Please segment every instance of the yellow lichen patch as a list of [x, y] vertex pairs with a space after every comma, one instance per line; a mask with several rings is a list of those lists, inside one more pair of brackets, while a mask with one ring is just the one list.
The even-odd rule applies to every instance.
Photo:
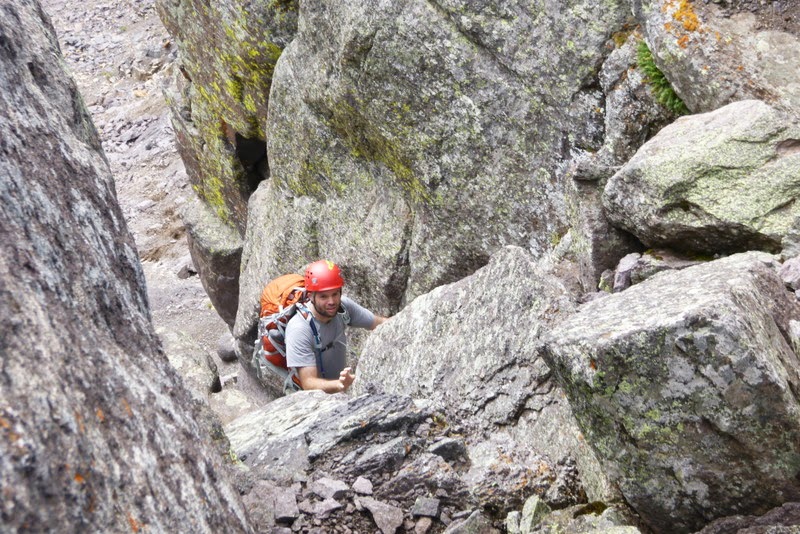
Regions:
[[677, 10], [672, 15], [674, 20], [681, 23], [684, 29], [685, 30], [690, 32], [695, 31], [699, 28], [699, 20], [689, 0], [680, 0]]
[[678, 46], [683, 49], [687, 48], [689, 41], [689, 36], [687, 35], [682, 35], [677, 41]]
[[105, 418], [105, 416], [103, 410], [99, 408], [97, 408], [96, 411], [96, 415], [97, 419], [101, 422], [104, 422]]

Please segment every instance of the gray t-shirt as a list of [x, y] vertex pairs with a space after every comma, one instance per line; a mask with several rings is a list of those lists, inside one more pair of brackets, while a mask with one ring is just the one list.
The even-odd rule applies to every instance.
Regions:
[[[347, 339], [344, 321], [341, 313], [330, 321], [324, 324], [314, 319], [323, 349], [322, 356], [322, 377], [328, 379], [338, 379], [341, 372], [346, 366], [347, 356]], [[285, 334], [286, 344], [287, 366], [291, 368], [296, 367], [316, 367], [316, 357], [314, 347], [314, 338], [312, 330], [307, 320], [298, 313], [288, 323]], [[350, 318], [350, 326], [365, 328], [369, 328], [373, 325], [375, 318], [374, 314], [347, 297], [342, 296], [341, 305], [346, 311]]]

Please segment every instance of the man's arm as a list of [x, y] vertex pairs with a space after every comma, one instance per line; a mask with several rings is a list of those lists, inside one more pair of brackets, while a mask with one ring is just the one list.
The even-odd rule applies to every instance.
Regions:
[[342, 370], [338, 379], [326, 379], [320, 377], [316, 366], [298, 367], [297, 369], [302, 388], [305, 390], [321, 390], [327, 393], [334, 393], [346, 391], [354, 381], [355, 377], [350, 367], [347, 367]]
[[369, 329], [369, 330], [373, 330], [378, 326], [388, 320], [388, 318], [381, 316], [375, 315], [375, 317], [373, 323]]

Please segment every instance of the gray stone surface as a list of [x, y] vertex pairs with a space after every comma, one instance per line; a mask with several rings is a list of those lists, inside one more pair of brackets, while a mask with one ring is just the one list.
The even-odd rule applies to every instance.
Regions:
[[635, 517], [622, 506], [614, 505], [608, 506], [602, 503], [596, 502], [583, 505], [577, 505], [551, 512], [544, 516], [534, 525], [528, 529], [522, 528], [521, 532], [525, 534], [639, 534], [646, 531], [639, 528]]
[[666, 249], [660, 250], [651, 249], [642, 253], [633, 253], [622, 258], [617, 266], [613, 277], [614, 281], [612, 287], [613, 292], [618, 292], [643, 281], [661, 271], [683, 269], [702, 262], [701, 260], [693, 259]]
[[330, 499], [328, 498], [338, 499], [344, 497], [350, 489], [347, 484], [340, 480], [332, 479], [327, 477], [323, 477], [310, 483], [309, 488], [315, 494], [324, 499]]
[[373, 386], [388, 392], [400, 392], [430, 399], [446, 407], [453, 419], [475, 428], [475, 434], [497, 435], [507, 446], [516, 448], [515, 457], [520, 463], [520, 474], [530, 464], [538, 464], [545, 455], [554, 463], [567, 456], [575, 457], [587, 492], [597, 498], [614, 493], [606, 483], [599, 465], [579, 434], [563, 395], [551, 380], [550, 371], [536, 350], [540, 335], [557, 317], [571, 313], [575, 307], [560, 281], [535, 262], [529, 254], [517, 247], [508, 247], [497, 253], [488, 266], [462, 281], [442, 287], [420, 297], [374, 332], [364, 347], [353, 388], [357, 395]]
[[780, 271], [781, 278], [786, 285], [794, 291], [800, 289], [800, 257], [793, 257], [782, 264]]
[[129, 532], [133, 530], [215, 532], [251, 532], [249, 521], [207, 433], [208, 414], [199, 408], [163, 353], [151, 323], [143, 276], [136, 249], [117, 201], [114, 183], [95, 128], [73, 81], [66, 72], [52, 25], [37, 1], [6, 0], [0, 9], [0, 191], [4, 200], [0, 208], [0, 350], [3, 370], [0, 390], [0, 471], [2, 530], [11, 532], [98, 531]]
[[463, 438], [444, 438], [431, 445], [428, 450], [432, 453], [442, 457], [445, 461], [452, 462], [465, 460], [467, 456], [467, 450]]
[[413, 517], [424, 516], [435, 518], [439, 516], [440, 506], [440, 500], [438, 499], [426, 497], [418, 497], [414, 505], [411, 509], [411, 513]]
[[392, 430], [410, 426], [426, 418], [430, 413], [416, 407], [408, 398], [389, 395], [374, 395], [354, 399], [342, 394], [329, 395], [319, 391], [304, 391], [277, 399], [264, 408], [238, 418], [224, 427], [237, 456], [262, 477], [287, 482], [294, 479], [306, 479], [305, 473], [312, 461], [341, 443], [368, 432]]
[[[800, 110], [800, 85], [793, 73], [800, 70], [800, 36], [783, 30], [773, 22], [781, 19], [780, 7], [771, 3], [727, 1], [718, 3], [682, 2], [662, 2], [655, 0], [634, 0], [633, 7], [648, 44], [659, 66], [690, 110], [697, 113], [710, 111], [740, 100], [758, 98], [788, 109]], [[789, 12], [797, 12], [796, 3], [788, 2], [784, 5]]]
[[747, 534], [761, 532], [768, 534], [787, 534], [797, 532], [800, 528], [800, 502], [788, 502], [779, 507], [772, 510], [761, 516], [735, 516], [714, 521], [701, 530], [698, 534]]
[[771, 255], [749, 252], [673, 272], [661, 273], [621, 293], [590, 302], [551, 332], [547, 356], [565, 390], [588, 441], [616, 477], [627, 502], [658, 532], [688, 532], [702, 527], [709, 519], [744, 512], [762, 512], [800, 494], [800, 425], [798, 395], [800, 388], [800, 361], [787, 340], [791, 322], [800, 316], [800, 306], [777, 274], [778, 264]]
[[407, 450], [411, 445], [411, 441], [404, 436], [400, 436], [385, 443], [371, 446], [364, 451], [357, 459], [353, 467], [353, 472], [358, 473], [362, 473], [366, 472], [375, 473], [390, 472], [395, 470], [401, 465], [407, 454]]
[[[557, 169], [569, 155], [563, 141], [595, 148], [602, 136], [602, 93], [594, 87], [597, 68], [608, 51], [608, 35], [624, 25], [630, 8], [625, 2], [613, 0], [597, 11], [593, 2], [581, 1], [573, 4], [513, 2], [497, 5], [467, 0], [392, 2], [339, 0], [304, 2], [300, 9], [296, 36], [276, 64], [271, 91], [267, 142], [271, 183], [260, 185], [259, 201], [250, 200], [247, 242], [244, 250], [237, 337], [249, 331], [253, 317], [247, 317], [265, 273], [286, 272], [322, 254], [343, 264], [362, 300], [383, 313], [393, 313], [406, 302], [440, 284], [454, 281], [484, 265], [492, 253], [505, 244], [525, 245], [540, 256], [567, 230], [566, 189]], [[287, 230], [276, 236], [268, 220], [288, 220]]]
[[299, 516], [300, 511], [298, 506], [295, 491], [291, 488], [278, 488], [273, 494], [274, 502], [274, 515], [276, 523], [281, 524], [290, 524]]
[[179, 150], [196, 193], [211, 210], [218, 222], [235, 229], [243, 236], [247, 223], [247, 202], [258, 183], [268, 177], [265, 140], [267, 135], [266, 120], [273, 69], [282, 51], [294, 35], [297, 27], [298, 3], [293, 0], [278, 2], [246, 2], [235, 0], [221, 0], [211, 4], [197, 0], [158, 0], [156, 4], [162, 21], [177, 43], [180, 51], [180, 71], [175, 86], [167, 93]]
[[533, 496], [526, 500], [521, 513], [521, 517], [519, 521], [519, 526], [520, 532], [527, 534], [531, 532], [552, 510], [539, 496]]
[[404, 514], [402, 510], [398, 508], [369, 497], [361, 497], [359, 500], [364, 507], [368, 510], [377, 526], [383, 534], [394, 534], [403, 523]]
[[229, 331], [225, 331], [220, 337], [217, 344], [217, 354], [223, 362], [228, 362], [235, 361], [237, 357], [235, 350], [235, 340]]
[[454, 522], [443, 531], [447, 534], [500, 534], [499, 530], [493, 527], [491, 521], [487, 518], [479, 511], [475, 511], [466, 519]]
[[354, 481], [352, 488], [354, 492], [360, 495], [372, 495], [373, 491], [373, 485], [370, 480], [364, 477], [360, 476]]
[[800, 124], [758, 100], [735, 102], [714, 112], [681, 118], [662, 130], [642, 147], [606, 184], [603, 201], [609, 219], [616, 225], [633, 233], [648, 247], [664, 247], [704, 254], [726, 253], [756, 249], [779, 252], [782, 238], [788, 233], [800, 211], [800, 153], [797, 148], [800, 137]]
[[216, 311], [229, 327], [233, 326], [237, 314], [239, 289], [239, 274], [242, 251], [242, 241], [240, 235], [232, 228], [219, 220], [207, 206], [196, 199], [185, 206], [183, 217], [187, 235], [187, 241], [193, 262], [205, 289]]

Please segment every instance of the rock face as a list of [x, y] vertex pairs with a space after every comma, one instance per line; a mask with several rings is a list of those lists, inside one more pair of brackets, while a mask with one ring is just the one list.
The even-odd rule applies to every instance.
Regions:
[[[471, 429], [472, 442], [469, 448], [473, 463], [472, 473], [476, 478], [491, 477], [491, 472], [481, 468], [482, 457], [488, 466], [496, 460], [496, 451], [503, 449], [522, 465], [540, 461], [543, 454], [554, 463], [569, 457], [576, 459], [587, 492], [592, 499], [607, 498], [611, 493], [594, 457], [581, 441], [562, 392], [552, 381], [550, 371], [538, 350], [540, 336], [555, 319], [571, 313], [575, 308], [561, 283], [541, 267], [520, 247], [507, 247], [493, 256], [489, 265], [459, 282], [440, 287], [416, 299], [401, 312], [379, 328], [366, 342], [359, 364], [354, 390], [358, 392], [375, 389], [430, 399], [439, 405], [452, 417]], [[481, 439], [488, 440], [488, 445], [480, 444]]]
[[[484, 265], [492, 253], [507, 243], [527, 246], [537, 255], [549, 250], [568, 229], [567, 188], [558, 169], [568, 152], [567, 131], [576, 145], [598, 149], [602, 135], [601, 92], [594, 87], [597, 67], [609, 50], [608, 37], [628, 16], [624, 2], [609, 2], [599, 13], [589, 1], [569, 6], [516, 2], [494, 5], [472, 2], [303, 2], [296, 35], [275, 66], [266, 134], [271, 182], [262, 184], [250, 204], [248, 232], [244, 249], [237, 338], [252, 330], [258, 293], [267, 279], [299, 268], [322, 255], [342, 264], [356, 298], [384, 314], [396, 312], [406, 301], [442, 283], [454, 281]], [[273, 232], [277, 220], [285, 231]]]
[[[488, 469], [492, 477], [475, 477], [475, 468], [485, 468], [480, 457], [452, 445], [466, 429], [433, 409], [432, 403], [401, 395], [369, 394], [351, 398], [343, 394], [330, 395], [309, 390], [281, 398], [263, 409], [241, 417], [225, 426], [233, 449], [248, 470], [248, 479], [266, 481], [296, 504], [298, 511], [286, 522], [298, 530], [313, 522], [325, 531], [344, 526], [356, 531], [373, 532], [376, 525], [382, 532], [395, 532], [402, 523], [435, 525], [438, 532], [453, 519], [465, 517], [477, 507], [490, 511], [500, 520], [508, 506], [522, 506], [522, 498], [535, 492], [555, 503], [572, 502], [570, 497], [579, 491], [573, 467], [566, 465], [553, 466], [541, 461], [524, 466], [514, 460], [515, 450], [505, 449], [505, 456]], [[269, 503], [265, 503], [261, 483], [242, 484], [250, 515], [266, 518], [259, 526], [266, 531], [272, 524], [281, 522]]]
[[546, 357], [566, 391], [578, 421], [604, 465], [618, 476], [618, 484], [628, 503], [658, 532], [688, 532], [699, 528], [712, 519], [735, 514], [757, 514], [800, 496], [800, 402], [800, 362], [792, 347], [790, 323], [800, 318], [800, 306], [783, 285], [771, 255], [747, 253], [684, 269], [658, 274], [627, 290], [590, 303], [551, 332]]
[[187, 240], [193, 263], [199, 274], [205, 290], [221, 318], [232, 328], [234, 324], [238, 308], [239, 274], [242, 251], [242, 241], [236, 230], [220, 221], [206, 205], [195, 198], [184, 208], [184, 220], [187, 233]]
[[800, 211], [800, 125], [760, 101], [741, 101], [709, 113], [681, 118], [661, 131], [641, 148], [625, 166], [609, 180], [604, 192], [604, 204], [610, 221], [635, 234], [647, 246], [661, 246], [708, 254], [759, 249], [774, 252], [780, 250], [782, 238], [788, 233]]
[[297, 6], [295, 1], [267, 2], [245, 2], [227, 0], [211, 3], [194, 0], [158, 0], [156, 4], [165, 27], [180, 42], [180, 57], [184, 79], [176, 86], [177, 92], [170, 95], [174, 124], [182, 156], [196, 191], [222, 221], [244, 233], [247, 216], [247, 200], [257, 185], [268, 173], [266, 166], [265, 128], [270, 87], [275, 64], [283, 49], [294, 35], [297, 21]]
[[797, 16], [798, 4], [792, 0], [776, 4], [735, 0], [718, 3], [693, 2], [685, 0], [634, 0], [632, 4], [648, 44], [659, 66], [690, 110], [695, 113], [708, 112], [739, 100], [758, 98], [784, 109], [800, 110], [800, 87], [794, 74], [800, 69], [800, 34]]
[[0, 11], [0, 186], [5, 200], [0, 208], [0, 292], [3, 374], [0, 390], [0, 478], [4, 492], [0, 511], [4, 529], [34, 531], [151, 531], [251, 532], [243, 507], [228, 482], [215, 451], [202, 436], [197, 407], [161, 351], [150, 320], [141, 267], [115, 195], [114, 185], [97, 134], [73, 83], [65, 73], [52, 26], [37, 2], [8, 0]]

